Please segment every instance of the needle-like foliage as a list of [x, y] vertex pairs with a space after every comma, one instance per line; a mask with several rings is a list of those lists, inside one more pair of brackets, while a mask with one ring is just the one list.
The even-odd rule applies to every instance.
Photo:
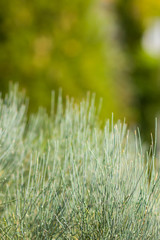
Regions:
[[[95, 96], [88, 97], [78, 105], [72, 100], [66, 99], [66, 103], [63, 107], [61, 93], [58, 98], [58, 104], [54, 104], [55, 99], [53, 94], [51, 114], [49, 115], [42, 109], [36, 114], [27, 119], [26, 114], [26, 102], [23, 96], [14, 87], [5, 98], [0, 100], [0, 191], [1, 196], [0, 209], [0, 239], [7, 239], [80, 239], [84, 240], [88, 239], [103, 240], [115, 239], [119, 240], [130, 239], [153, 239], [158, 240], [160, 235], [159, 218], [159, 203], [160, 187], [159, 176], [156, 172], [154, 164], [155, 160], [155, 148], [151, 157], [143, 148], [139, 132], [131, 133], [127, 130], [126, 124], [121, 122], [113, 123], [113, 119], [106, 122], [104, 128], [100, 128], [98, 122], [98, 114], [99, 110], [94, 107]], [[148, 174], [148, 169], [152, 169], [152, 173]]]

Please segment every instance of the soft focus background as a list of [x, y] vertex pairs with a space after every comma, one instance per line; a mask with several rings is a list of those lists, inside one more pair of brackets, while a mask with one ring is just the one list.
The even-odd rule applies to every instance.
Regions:
[[144, 139], [149, 140], [151, 131], [154, 132], [154, 127], [155, 117], [159, 116], [160, 110], [160, 1], [156, 0], [78, 0], [71, 1], [67, 0], [56, 0], [52, 1], [48, 0], [0, 0], [0, 89], [4, 94], [8, 89], [8, 82], [18, 82], [21, 90], [25, 89], [26, 93], [30, 98], [29, 112], [36, 111], [39, 105], [50, 108], [51, 90], [58, 92], [59, 87], [63, 89], [63, 95], [73, 96], [78, 101], [85, 96], [87, 91], [96, 92], [97, 98], [103, 97], [103, 106], [101, 116], [101, 120], [110, 117], [113, 111], [116, 118], [125, 118], [129, 126], [139, 125]]

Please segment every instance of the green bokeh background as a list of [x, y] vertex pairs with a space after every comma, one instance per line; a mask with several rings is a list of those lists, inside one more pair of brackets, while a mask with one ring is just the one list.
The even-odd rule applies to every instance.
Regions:
[[154, 130], [154, 120], [160, 111], [160, 57], [153, 58], [142, 49], [141, 41], [149, 19], [160, 16], [160, 3], [155, 0], [140, 1], [134, 0], [76, 0], [72, 1], [66, 0], [56, 0], [52, 1], [46, 0], [0, 0], [0, 89], [4, 94], [8, 89], [8, 82], [18, 82], [21, 90], [25, 90], [30, 99], [29, 111], [33, 112], [37, 110], [39, 106], [50, 108], [51, 90], [58, 92], [59, 87], [63, 89], [63, 96], [69, 95], [74, 97], [78, 101], [86, 96], [86, 92], [96, 92], [98, 105], [99, 98], [103, 97], [103, 103], [101, 119], [105, 119], [114, 113], [116, 119], [125, 117], [130, 126], [138, 125], [144, 137], [148, 140], [150, 132]]

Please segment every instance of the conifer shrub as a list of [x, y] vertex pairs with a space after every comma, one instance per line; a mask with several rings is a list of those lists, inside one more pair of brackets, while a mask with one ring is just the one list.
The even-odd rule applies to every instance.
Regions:
[[[43, 108], [37, 113], [27, 118], [27, 102], [24, 96], [18, 92], [17, 87], [14, 87], [5, 98], [0, 100], [0, 197], [0, 239], [7, 239], [95, 239], [122, 239], [158, 239], [160, 234], [159, 219], [159, 207], [160, 181], [154, 165], [155, 159], [155, 147], [151, 146], [153, 152], [152, 156], [144, 149], [139, 132], [132, 133], [127, 128], [126, 124], [119, 121], [114, 124], [113, 120], [107, 120], [104, 127], [100, 127], [98, 119], [99, 109], [95, 108], [95, 96], [88, 96], [77, 105], [73, 99], [66, 99], [66, 104], [62, 106], [62, 97], [59, 93], [56, 108], [54, 102], [55, 98], [53, 93], [51, 112], [49, 115]], [[148, 169], [152, 169], [149, 182]]]

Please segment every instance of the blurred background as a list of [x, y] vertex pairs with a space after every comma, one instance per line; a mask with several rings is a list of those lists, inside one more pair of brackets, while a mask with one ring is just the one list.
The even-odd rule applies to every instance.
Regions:
[[156, 0], [71, 0], [56, 0], [52, 1], [48, 0], [0, 0], [0, 91], [4, 94], [8, 89], [9, 82], [18, 82], [21, 90], [25, 89], [26, 93], [30, 98], [29, 112], [37, 111], [39, 105], [50, 108], [51, 90], [58, 92], [59, 87], [63, 89], [63, 96], [67, 95], [75, 97], [76, 101], [80, 101], [88, 91], [96, 92], [97, 100], [101, 97], [103, 98], [103, 103], [101, 119], [106, 119], [113, 112], [116, 118], [124, 119], [125, 118], [129, 126], [139, 126], [144, 139], [147, 141], [150, 139], [150, 132], [154, 132], [155, 117], [160, 115], [160, 1]]

